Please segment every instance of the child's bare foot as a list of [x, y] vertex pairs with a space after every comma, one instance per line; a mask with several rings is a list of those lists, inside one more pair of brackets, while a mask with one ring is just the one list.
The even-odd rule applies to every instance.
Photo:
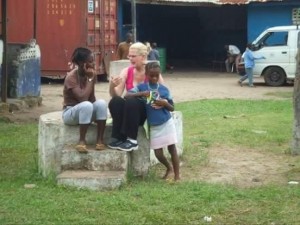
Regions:
[[167, 169], [165, 175], [161, 178], [164, 179], [165, 179], [165, 180], [169, 178], [173, 172], [173, 169], [171, 168], [169, 169]]
[[180, 181], [180, 177], [178, 176], [174, 176], [174, 181], [177, 182], [175, 181]]

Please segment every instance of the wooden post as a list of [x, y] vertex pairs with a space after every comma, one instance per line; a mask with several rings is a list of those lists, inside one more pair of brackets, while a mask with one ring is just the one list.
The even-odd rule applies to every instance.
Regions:
[[294, 123], [293, 132], [292, 149], [291, 153], [294, 155], [299, 155], [300, 153], [300, 49], [298, 45], [298, 50], [296, 58], [296, 71], [294, 83], [293, 103], [294, 111]]
[[131, 0], [131, 13], [132, 25], [133, 41], [134, 42], [136, 42], [137, 39], [136, 34], [137, 36], [136, 31], [136, 2], [135, 0]]
[[2, 12], [1, 10], [2, 16], [2, 31], [3, 49], [3, 58], [2, 62], [1, 81], [1, 101], [5, 103], [7, 102], [7, 13], [7, 1], [5, 0], [1, 0], [2, 8]]
[[[299, 155], [300, 153], [300, 46], [299, 42], [297, 47], [296, 64], [296, 70], [294, 83], [293, 102], [294, 114], [293, 135], [292, 146], [291, 153], [294, 155]], [[292, 18], [293, 22], [297, 27], [297, 29], [299, 29], [300, 19], [300, 8], [294, 8], [292, 12]]]

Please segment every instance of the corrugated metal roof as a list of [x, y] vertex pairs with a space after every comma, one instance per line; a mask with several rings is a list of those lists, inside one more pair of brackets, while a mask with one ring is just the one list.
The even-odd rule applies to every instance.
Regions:
[[252, 2], [265, 2], [284, 1], [282, 0], [136, 0], [136, 3], [147, 4], [156, 4], [175, 5], [200, 5], [213, 4], [217, 5], [228, 4], [237, 5], [244, 4], [248, 4]]

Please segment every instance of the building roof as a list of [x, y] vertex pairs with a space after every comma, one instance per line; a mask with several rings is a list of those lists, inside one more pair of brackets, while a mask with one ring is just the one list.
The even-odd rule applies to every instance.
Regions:
[[252, 2], [265, 2], [284, 1], [282, 0], [136, 0], [136, 3], [145, 4], [152, 4], [171, 5], [191, 5], [196, 6], [216, 4], [214, 5], [221, 5], [226, 4], [237, 5], [248, 4]]

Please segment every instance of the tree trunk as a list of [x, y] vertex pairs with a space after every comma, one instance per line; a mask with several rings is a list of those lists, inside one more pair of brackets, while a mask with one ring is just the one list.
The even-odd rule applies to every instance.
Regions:
[[294, 155], [299, 155], [300, 153], [300, 50], [298, 46], [298, 50], [296, 58], [297, 63], [296, 64], [296, 71], [294, 83], [294, 93], [293, 98], [294, 116], [294, 121], [293, 134], [292, 149], [291, 153]]

